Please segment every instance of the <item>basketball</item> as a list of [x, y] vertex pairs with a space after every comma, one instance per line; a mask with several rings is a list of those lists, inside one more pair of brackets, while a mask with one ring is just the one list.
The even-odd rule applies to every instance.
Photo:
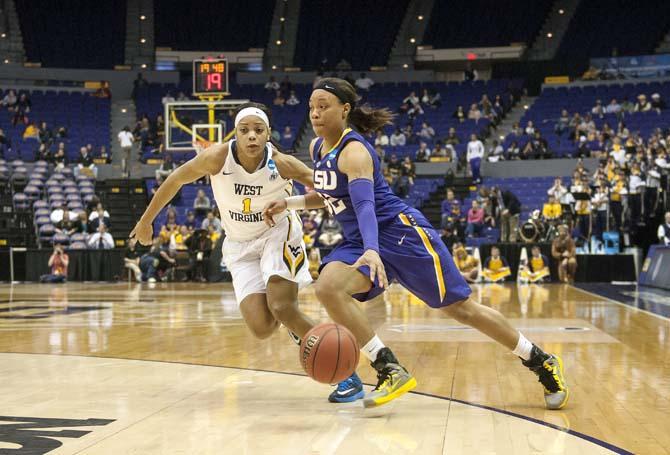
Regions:
[[353, 334], [345, 327], [332, 323], [325, 323], [313, 327], [305, 336], [300, 347], [300, 361], [306, 373], [313, 379], [318, 382], [329, 384], [337, 383], [349, 377], [356, 369], [359, 359], [359, 347]]

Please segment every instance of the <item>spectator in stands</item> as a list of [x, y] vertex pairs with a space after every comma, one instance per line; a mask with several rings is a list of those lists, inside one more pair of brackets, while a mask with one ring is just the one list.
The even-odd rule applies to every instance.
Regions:
[[660, 244], [667, 246], [670, 246], [670, 210], [664, 214], [664, 222], [659, 225], [657, 232], [657, 236]]
[[475, 183], [481, 183], [481, 179], [480, 170], [481, 162], [484, 156], [484, 147], [482, 142], [478, 139], [477, 135], [473, 133], [471, 136], [470, 141], [467, 145], [467, 160], [470, 166], [471, 171], [474, 184]]
[[[416, 177], [416, 168], [414, 164], [409, 156], [405, 156], [405, 157], [402, 163], [401, 170], [401, 176], [403, 181], [403, 185], [414, 185], [414, 181]], [[402, 196], [406, 196], [405, 192]]]
[[418, 138], [416, 134], [414, 133], [413, 126], [412, 122], [408, 122], [404, 128], [402, 130], [404, 136], [405, 136], [407, 145], [408, 144], [417, 144], [418, 142]]
[[270, 76], [270, 77], [268, 81], [264, 86], [265, 90], [269, 92], [274, 92], [276, 93], [279, 89], [280, 91], [280, 85], [276, 80], [274, 76]]
[[67, 163], [66, 153], [65, 152], [65, 147], [64, 143], [60, 143], [58, 148], [54, 154], [52, 159], [54, 164], [56, 168], [61, 169], [65, 167]]
[[18, 101], [18, 99], [14, 90], [10, 89], [5, 95], [1, 103], [3, 107], [6, 107], [10, 112], [13, 111]]
[[595, 193], [591, 199], [592, 208], [596, 213], [593, 234], [602, 239], [602, 233], [606, 231], [607, 227], [607, 221], [609, 206], [609, 196], [607, 187], [605, 183], [598, 185]]
[[492, 145], [489, 151], [488, 156], [488, 162], [496, 162], [505, 160], [504, 150], [501, 144], [497, 140], [493, 140]]
[[293, 89], [293, 85], [288, 76], [285, 76], [281, 83], [280, 82], [279, 90], [281, 90], [283, 94], [290, 94]]
[[395, 153], [393, 153], [387, 163], [387, 167], [389, 171], [391, 177], [391, 181], [390, 185], [392, 190], [397, 195], [400, 183], [401, 169], [402, 165]]
[[111, 235], [107, 230], [107, 226], [103, 223], [99, 223], [97, 231], [90, 236], [87, 243], [88, 247], [92, 249], [114, 249], [114, 241]]
[[655, 93], [651, 95], [651, 108], [655, 110], [659, 113], [663, 110], [666, 109], [666, 104], [659, 93]]
[[169, 176], [176, 168], [176, 166], [173, 160], [171, 153], [165, 153], [163, 156], [163, 160], [158, 168], [155, 172], [155, 176], [156, 180], [163, 180]]
[[401, 132], [400, 128], [396, 128], [396, 129], [390, 138], [390, 145], [394, 147], [397, 146], [405, 146], [406, 144], [406, 136]]
[[125, 126], [122, 131], [118, 133], [117, 137], [121, 147], [122, 151], [122, 166], [121, 166], [124, 178], [129, 176], [130, 159], [134, 138], [128, 126]]
[[439, 108], [442, 104], [441, 96], [439, 92], [434, 90], [429, 92], [430, 96], [429, 102], [429, 106], [433, 109], [435, 109]]
[[529, 136], [533, 136], [535, 133], [535, 128], [533, 122], [529, 120], [524, 130], [524, 133]]
[[389, 145], [389, 137], [383, 132], [384, 131], [380, 129], [376, 131], [376, 134], [374, 144], [375, 146], [379, 145], [380, 146], [385, 147]]
[[506, 153], [508, 161], [509, 160], [517, 160], [521, 159], [521, 152], [519, 147], [517, 141], [512, 141], [507, 149]]
[[485, 261], [482, 271], [483, 278], [487, 281], [497, 283], [505, 281], [506, 278], [511, 275], [511, 270], [505, 257], [501, 256], [499, 248], [492, 245], [490, 255]]
[[316, 210], [311, 210], [305, 215], [307, 216], [303, 215], [303, 239], [307, 248], [312, 248], [315, 243], [320, 225], [322, 215]]
[[562, 136], [563, 133], [568, 130], [569, 126], [570, 120], [569, 114], [567, 110], [563, 109], [561, 112], [561, 115], [558, 120], [554, 127], [554, 131], [558, 136]]
[[547, 280], [550, 276], [549, 262], [547, 257], [541, 254], [540, 246], [533, 246], [531, 249], [531, 256], [526, 265], [520, 265], [519, 274], [522, 279], [527, 280], [533, 283], [539, 282]]
[[458, 144], [460, 144], [460, 140], [458, 136], [454, 127], [450, 127], [447, 135], [444, 139], [444, 142], [446, 146], [450, 146], [454, 147]]
[[406, 109], [405, 111], [410, 119], [414, 119], [418, 115], [423, 115], [424, 111], [421, 105], [419, 98], [413, 90], [403, 101], [401, 108], [401, 111], [405, 105]]
[[470, 64], [469, 63], [464, 71], [463, 80], [466, 81], [472, 82], [473, 81], [478, 80], [478, 74], [477, 70], [472, 68]]
[[[40, 144], [35, 154], [35, 160], [43, 160], [48, 162], [51, 161], [51, 154], [49, 148], [44, 144]], [[2, 150], [1, 148], [0, 151], [0, 155], [1, 157]]]
[[618, 114], [621, 112], [622, 108], [615, 98], [613, 98], [605, 109], [605, 113], [608, 114]]
[[386, 154], [384, 148], [380, 145], [376, 145], [375, 148], [375, 152], [376, 152], [378, 157], [382, 162], [385, 161], [385, 156]]
[[83, 211], [79, 212], [79, 213], [74, 225], [76, 234], [77, 233], [81, 233], [85, 234], [89, 232], [88, 229], [88, 221], [86, 212]]
[[149, 251], [140, 258], [140, 268], [142, 272], [142, 279], [151, 283], [157, 281], [159, 270], [163, 271], [174, 266], [176, 264], [176, 260], [172, 258], [162, 244], [160, 237], [156, 237], [153, 241], [152, 245]]
[[183, 225], [187, 227], [189, 231], [190, 232], [194, 232], [192, 231], [196, 230], [197, 225], [197, 221], [195, 217], [195, 213], [190, 210], [187, 212], [187, 216], [185, 221]]
[[105, 145], [101, 145], [99, 149], [98, 156], [101, 159], [107, 164], [111, 164], [112, 162], [112, 158], [108, 151], [106, 146]]
[[134, 238], [129, 239], [125, 254], [124, 255], [124, 267], [128, 269], [133, 273], [136, 281], [141, 283], [142, 279], [142, 273], [140, 269], [140, 255], [136, 248], [137, 240]]
[[558, 201], [553, 194], [550, 194], [548, 198], [548, 202], [543, 205], [542, 214], [545, 221], [549, 222], [556, 221], [560, 219], [562, 215], [562, 206]]
[[432, 140], [435, 136], [435, 131], [434, 129], [428, 122], [424, 121], [423, 123], [422, 121], [422, 126], [418, 136], [426, 140]]
[[637, 102], [634, 107], [634, 112], [648, 112], [652, 107], [650, 103], [648, 101], [646, 95], [642, 94], [640, 94], [637, 98]]
[[469, 211], [468, 210], [466, 231], [465, 232], [467, 237], [480, 237], [484, 227], [484, 211], [479, 205], [478, 200], [473, 200], [472, 205]]
[[[61, 210], [62, 214], [59, 221], [55, 223], [55, 229], [57, 233], [64, 234], [69, 236], [77, 232], [77, 225], [78, 217], [77, 213], [73, 212], [69, 210], [66, 203], [63, 203]], [[53, 211], [51, 215], [54, 215]]]
[[69, 212], [66, 201], [63, 201], [62, 205], [58, 208], [52, 211], [50, 215], [50, 220], [53, 225], [58, 225], [64, 217], [68, 217], [68, 221], [74, 221], [77, 216], [74, 212]]
[[463, 122], [466, 120], [467, 116], [462, 105], [458, 105], [455, 112], [452, 114], [452, 118], [456, 118], [459, 122]]
[[81, 147], [77, 161], [77, 165], [74, 169], [75, 176], [82, 174], [92, 177], [97, 178], [98, 169], [93, 160], [92, 154], [90, 155], [87, 147]]
[[286, 125], [282, 134], [281, 143], [286, 147], [291, 147], [295, 138], [295, 137], [291, 128], [288, 124], [287, 127]]
[[590, 114], [586, 114], [581, 120], [577, 128], [577, 133], [580, 135], [584, 135], [588, 136], [591, 133], [595, 133], [596, 129], [596, 126]]
[[632, 164], [628, 181], [628, 192], [627, 200], [632, 229], [636, 232], [638, 224], [644, 224], [644, 221], [642, 217], [642, 204], [643, 206], [642, 194], [646, 185], [646, 178], [643, 174], [639, 163], [636, 162]]
[[374, 85], [374, 81], [364, 73], [360, 73], [359, 77], [355, 82], [355, 86], [360, 89], [365, 91], [369, 91], [372, 86]]
[[182, 225], [175, 231], [171, 233], [169, 247], [171, 251], [186, 251], [188, 248], [186, 242], [190, 236], [190, 233], [186, 225]]
[[176, 100], [179, 101], [188, 101], [189, 99], [189, 98], [184, 92], [180, 91], [177, 96]]
[[40, 282], [45, 283], [64, 283], [67, 278], [69, 261], [69, 257], [63, 248], [61, 244], [56, 243], [52, 253], [48, 261], [48, 265], [51, 270], [51, 274], [42, 275], [40, 278]]
[[522, 159], [547, 159], [551, 158], [551, 153], [549, 150], [547, 141], [541, 135], [540, 131], [538, 130], [534, 132], [532, 139], [529, 140], [524, 149], [521, 156]]
[[612, 230], [618, 230], [622, 225], [623, 221], [622, 217], [623, 213], [623, 202], [624, 198], [627, 193], [627, 184], [624, 170], [618, 169], [614, 177], [611, 182], [610, 199], [610, 210], [612, 217], [613, 223]]
[[205, 216], [207, 212], [211, 210], [212, 206], [211, 207], [211, 202], [209, 198], [205, 193], [203, 189], [199, 189], [193, 203], [193, 207], [197, 216]]
[[563, 204], [563, 200], [564, 196], [568, 193], [568, 189], [564, 186], [560, 177], [556, 177], [553, 186], [547, 190], [547, 194], [554, 197], [555, 200]]
[[98, 225], [100, 222], [104, 223], [108, 228], [111, 224], [110, 215], [107, 210], [105, 210], [101, 202], [98, 202], [94, 210], [90, 213], [88, 218], [89, 222], [96, 222], [92, 225], [93, 229], [92, 230], [90, 225], [88, 229], [92, 232], [96, 230]]
[[591, 114], [600, 118], [603, 118], [605, 113], [605, 109], [602, 104], [602, 102], [599, 98], [596, 102], [595, 106], [593, 106], [591, 110]]
[[476, 122], [482, 117], [482, 113], [476, 103], [473, 103], [470, 108], [468, 112], [467, 117], [469, 120], [473, 120]]
[[283, 95], [279, 89], [275, 93], [275, 97], [273, 100], [273, 105], [276, 106], [282, 107], [285, 105], [286, 101]]
[[167, 91], [165, 95], [162, 97], [161, 101], [163, 106], [164, 106], [168, 103], [169, 103], [175, 102], [175, 98], [172, 95], [170, 91]]
[[23, 133], [22, 137], [24, 140], [33, 139], [37, 141], [39, 141], [39, 129], [35, 123], [34, 122], [29, 124], [28, 124], [26, 128]]
[[207, 212], [207, 214], [201, 225], [201, 228], [209, 231], [211, 225], [217, 234], [218, 232], [220, 235], [223, 229], [222, 228], [221, 222], [219, 218], [215, 216], [214, 212], [211, 210]]
[[47, 122], [41, 122], [38, 135], [40, 143], [49, 146], [53, 143], [53, 133], [48, 127]]
[[297, 97], [295, 91], [291, 90], [288, 98], [286, 101], [286, 105], [291, 106], [296, 106], [301, 103], [300, 102], [300, 101]]
[[419, 149], [416, 151], [415, 156], [415, 161], [418, 162], [428, 162], [431, 156], [431, 151], [427, 146], [426, 142], [421, 141], [420, 144]]
[[516, 242], [519, 222], [519, 218], [521, 211], [521, 204], [518, 198], [511, 191], [493, 187], [490, 194], [493, 201], [493, 206], [499, 219], [499, 224], [501, 228], [501, 242]]
[[15, 106], [14, 111], [14, 115], [12, 120], [12, 124], [15, 125], [22, 122], [26, 126], [29, 122], [28, 115], [31, 111], [32, 104], [30, 99], [26, 93], [22, 93], [19, 97], [18, 101]]
[[215, 227], [212, 223], [208, 225], [207, 233], [212, 245], [216, 245], [217, 241], [221, 237], [221, 233], [216, 231]]
[[446, 194], [446, 198], [442, 201], [441, 206], [441, 225], [443, 228], [449, 223], [456, 227], [455, 223], [461, 222], [461, 211], [460, 206], [461, 202], [455, 198], [455, 194], [452, 188], [448, 188]]
[[472, 283], [477, 281], [479, 273], [478, 269], [479, 261], [471, 255], [468, 254], [464, 246], [459, 243], [455, 243], [453, 251], [453, 258], [457, 267], [467, 282]]
[[576, 221], [575, 225], [580, 243], [586, 243], [590, 238], [592, 230], [592, 219], [591, 215], [592, 209], [590, 198], [590, 189], [588, 185], [588, 180], [579, 187], [577, 195], [583, 192], [585, 199], [580, 198], [576, 198], [574, 208], [576, 217]]
[[565, 283], [572, 283], [574, 280], [577, 268], [576, 253], [576, 247], [575, 243], [570, 236], [566, 225], [560, 225], [558, 229], [558, 236], [552, 241], [552, 256], [558, 261], [558, 266], [559, 280]]
[[320, 233], [318, 239], [320, 245], [331, 248], [340, 243], [343, 239], [342, 228], [338, 221], [326, 210], [323, 220], [322, 220]]

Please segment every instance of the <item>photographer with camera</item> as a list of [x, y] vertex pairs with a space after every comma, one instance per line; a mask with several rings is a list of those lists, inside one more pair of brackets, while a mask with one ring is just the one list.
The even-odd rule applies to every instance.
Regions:
[[48, 265], [51, 269], [51, 273], [40, 276], [40, 282], [45, 283], [64, 283], [67, 278], [67, 273], [69, 261], [69, 258], [63, 249], [62, 245], [55, 243], [53, 251], [48, 261]]

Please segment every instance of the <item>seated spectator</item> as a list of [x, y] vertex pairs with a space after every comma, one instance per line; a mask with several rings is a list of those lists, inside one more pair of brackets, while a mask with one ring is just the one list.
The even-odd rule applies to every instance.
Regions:
[[400, 197], [406, 197], [409, 193], [410, 186], [414, 184], [414, 180], [416, 176], [416, 169], [414, 164], [409, 156], [406, 156], [403, 160], [401, 164], [400, 173], [400, 178], [396, 190], [396, 194]]
[[464, 122], [467, 118], [466, 114], [462, 105], [458, 105], [456, 110], [452, 115], [452, 117], [456, 119], [460, 122]]
[[190, 231], [188, 232], [192, 232], [197, 229], [196, 228], [197, 222], [194, 212], [189, 210], [187, 213], [187, 217], [185, 223], [184, 221], [184, 226]]
[[549, 150], [547, 141], [542, 137], [540, 131], [535, 131], [533, 137], [526, 145], [523, 151], [521, 158], [524, 159], [547, 159], [551, 158], [551, 153]]
[[214, 212], [211, 210], [209, 210], [206, 215], [206, 218], [202, 221], [201, 228], [202, 229], [209, 231], [211, 225], [215, 231], [220, 235], [223, 229], [219, 218], [215, 216]]
[[107, 233], [107, 228], [104, 223], [99, 223], [97, 231], [90, 236], [87, 242], [88, 247], [92, 249], [114, 249], [114, 239], [108, 231]]
[[320, 234], [318, 238], [319, 244], [325, 247], [333, 247], [340, 243], [343, 239], [342, 228], [338, 221], [327, 211], [326, 212], [322, 221]]
[[431, 150], [426, 146], [428, 145], [424, 142], [420, 142], [419, 149], [416, 151], [415, 156], [415, 161], [420, 162], [427, 162], [429, 159], [431, 155]]
[[374, 144], [375, 146], [379, 145], [380, 146], [385, 147], [389, 145], [389, 137], [383, 132], [384, 131], [380, 129], [376, 131], [376, 132]]
[[602, 104], [602, 100], [598, 99], [595, 106], [591, 109], [591, 113], [595, 116], [599, 116], [597, 117], [602, 118], [604, 117], [605, 109]]
[[431, 91], [430, 94], [429, 106], [433, 109], [437, 109], [438, 108], [442, 105], [441, 94], [437, 91]]
[[468, 254], [464, 246], [459, 243], [455, 243], [453, 251], [453, 257], [455, 264], [460, 272], [467, 282], [472, 283], [476, 282], [478, 280], [479, 270], [478, 272], [479, 261], [471, 255]]
[[168, 269], [172, 269], [176, 264], [176, 259], [170, 256], [167, 249], [162, 245], [160, 237], [156, 237], [153, 241], [152, 245], [149, 251], [140, 258], [140, 268], [142, 272], [142, 281], [156, 282], [159, 277], [158, 273], [167, 271]]
[[659, 93], [655, 93], [651, 95], [651, 108], [655, 110], [659, 113], [663, 110], [666, 109], [666, 104], [665, 102], [661, 97]]
[[482, 275], [485, 281], [493, 282], [496, 283], [505, 281], [506, 278], [512, 274], [506, 258], [500, 255], [499, 247], [492, 246], [490, 255], [484, 263], [484, 266], [482, 270]]
[[478, 121], [482, 116], [482, 114], [477, 104], [473, 103], [470, 108], [468, 112], [467, 117], [468, 119]]
[[284, 97], [281, 92], [282, 91], [277, 90], [275, 94], [275, 98], [273, 100], [273, 105], [276, 106], [282, 107], [285, 105], [286, 101]]
[[106, 146], [102, 145], [99, 149], [98, 156], [101, 159], [107, 164], [111, 164], [112, 162], [112, 158], [107, 149]]
[[178, 228], [178, 230], [174, 232], [173, 231], [170, 237], [170, 251], [186, 251], [188, 248], [186, 242], [190, 236], [190, 233], [187, 226], [183, 225]]
[[435, 136], [435, 131], [432, 126], [430, 126], [427, 122], [423, 121], [421, 129], [418, 135], [422, 138], [426, 140], [432, 140]]
[[68, 209], [66, 204], [64, 203], [61, 210], [63, 211], [61, 218], [55, 225], [55, 229], [57, 233], [64, 234], [69, 236], [77, 232], [77, 227], [78, 215]]
[[576, 246], [574, 240], [570, 237], [567, 225], [561, 225], [558, 229], [558, 235], [552, 243], [552, 256], [557, 260], [559, 277], [560, 281], [564, 283], [572, 283], [574, 280], [577, 268], [576, 253]]
[[142, 279], [142, 274], [140, 268], [140, 255], [136, 248], [137, 242], [138, 241], [134, 238], [129, 239], [126, 251], [124, 255], [124, 267], [129, 269], [134, 275], [136, 281], [141, 283]]
[[517, 160], [521, 159], [521, 154], [520, 149], [517, 142], [513, 141], [507, 149], [506, 153], [508, 161], [509, 160]]
[[155, 172], [155, 176], [156, 180], [162, 182], [176, 169], [176, 165], [173, 160], [172, 153], [165, 153], [163, 157], [163, 161]]
[[170, 91], [167, 91], [165, 95], [162, 97], [161, 101], [163, 106], [170, 102], [175, 102], [175, 98], [172, 95]]
[[360, 73], [360, 75], [358, 79], [356, 79], [355, 83], [355, 87], [365, 91], [369, 91], [372, 86], [374, 85], [374, 81], [364, 73]]
[[60, 169], [64, 168], [67, 162], [64, 143], [60, 143], [58, 148], [54, 154], [52, 159], [54, 164], [56, 168]]
[[544, 281], [550, 278], [549, 262], [546, 256], [542, 255], [539, 246], [533, 246], [531, 250], [531, 256], [527, 263], [528, 264], [521, 264], [519, 270], [519, 274], [522, 279], [534, 283]]
[[444, 139], [444, 141], [445, 145], [450, 146], [448, 145], [454, 146], [458, 144], [460, 144], [460, 140], [456, 133], [456, 131], [454, 127], [450, 127], [447, 135]]
[[295, 137], [290, 126], [286, 125], [284, 129], [281, 139], [281, 144], [285, 147], [291, 147], [293, 144]]
[[553, 186], [547, 190], [548, 196], [552, 196], [563, 205], [563, 200], [564, 196], [568, 193], [568, 189], [564, 186], [560, 177], [556, 177]]
[[95, 210], [90, 213], [88, 219], [90, 223], [95, 223], [88, 227], [90, 231], [93, 232], [97, 230], [98, 224], [102, 221], [108, 228], [111, 224], [110, 216], [103, 206], [99, 201], [95, 208]]
[[570, 119], [569, 114], [567, 110], [563, 109], [559, 118], [557, 122], [554, 127], [554, 132], [560, 137], [564, 132], [568, 130], [569, 126]]
[[63, 200], [62, 206], [52, 211], [50, 215], [50, 222], [56, 226], [62, 221], [65, 216], [68, 222], [77, 220], [77, 214], [68, 210], [67, 203]]
[[657, 236], [660, 244], [667, 246], [670, 246], [670, 210], [664, 214], [664, 222], [659, 225], [657, 232]]
[[545, 221], [556, 221], [560, 219], [562, 215], [562, 207], [560, 203], [556, 199], [554, 195], [549, 195], [548, 202], [543, 205], [542, 215]]
[[534, 125], [532, 121], [528, 121], [527, 124], [526, 128], [524, 130], [525, 134], [529, 136], [533, 136], [535, 133], [535, 129]]
[[189, 250], [190, 270], [190, 276], [193, 281], [207, 282], [208, 270], [207, 266], [212, 249], [212, 243], [207, 232], [203, 230], [196, 230], [185, 242]]
[[216, 245], [217, 241], [221, 237], [221, 233], [216, 231], [215, 227], [212, 223], [208, 225], [207, 233], [212, 245]]
[[89, 225], [86, 212], [82, 211], [78, 213], [77, 218], [74, 223], [75, 233], [81, 233], [86, 234], [90, 231], [87, 230]]
[[460, 222], [462, 217], [461, 212], [461, 202], [455, 198], [455, 194], [452, 188], [448, 188], [446, 194], [446, 198], [442, 201], [441, 206], [441, 226], [444, 228], [448, 223], [453, 225]]
[[397, 146], [405, 146], [406, 144], [406, 136], [401, 132], [400, 128], [396, 128], [396, 129], [390, 138], [390, 145], [394, 147]]
[[615, 98], [613, 98], [610, 102], [605, 108], [605, 113], [608, 114], [618, 114], [620, 113], [622, 109], [620, 104], [619, 104]]
[[504, 150], [501, 144], [496, 140], [494, 140], [488, 154], [488, 162], [496, 162], [505, 160], [504, 154]]
[[320, 223], [320, 219], [316, 216], [318, 216], [317, 210], [310, 210], [307, 216], [303, 216], [303, 240], [307, 248], [311, 248], [314, 246]]
[[420, 104], [420, 100], [414, 91], [411, 91], [407, 97], [403, 99], [400, 109], [399, 109], [401, 113], [406, 113], [410, 118], [414, 118], [416, 115], [420, 115], [425, 114]]
[[422, 92], [421, 101], [421, 103], [425, 105], [429, 105], [430, 99], [430, 95], [428, 89], [424, 88]]
[[286, 105], [291, 106], [295, 106], [299, 104], [300, 104], [300, 100], [297, 97], [295, 91], [291, 90], [290, 93], [289, 97], [286, 101]]
[[90, 177], [97, 178], [97, 174], [98, 170], [96, 165], [94, 163], [92, 155], [90, 155], [87, 147], [81, 147], [80, 149], [79, 156], [77, 161], [78, 163], [74, 170], [75, 176], [82, 174]]
[[211, 210], [211, 203], [209, 198], [202, 189], [199, 189], [193, 203], [193, 207], [195, 211], [196, 216], [205, 216], [207, 212]]
[[430, 161], [453, 162], [458, 161], [457, 153], [454, 148], [450, 143], [446, 147], [442, 147], [442, 143], [440, 141], [436, 141], [433, 151], [431, 152]]
[[51, 270], [49, 274], [43, 275], [40, 278], [40, 282], [45, 283], [64, 283], [67, 278], [69, 261], [69, 257], [60, 244], [56, 243], [52, 253], [48, 261], [48, 265]]
[[41, 144], [45, 144], [49, 146], [53, 143], [53, 133], [48, 127], [46, 122], [41, 122], [38, 135], [39, 141]]
[[45, 144], [40, 144], [35, 154], [35, 160], [43, 160], [48, 162], [51, 161], [51, 155], [50, 151]]
[[280, 84], [276, 81], [274, 76], [270, 76], [269, 80], [268, 81], [264, 86], [265, 90], [276, 93], [280, 88]]
[[467, 237], [480, 237], [484, 227], [484, 218], [485, 214], [483, 209], [479, 205], [478, 201], [474, 200], [473, 199], [471, 208], [468, 212], [467, 219], [467, 224], [465, 233]]
[[402, 130], [402, 132], [406, 139], [406, 143], [409, 144], [416, 144], [418, 143], [418, 139], [416, 134], [414, 133], [413, 126], [411, 122], [409, 122]]
[[401, 169], [402, 165], [400, 161], [395, 153], [393, 153], [388, 161], [387, 160], [386, 166], [389, 172], [391, 179], [390, 185], [393, 192], [397, 194], [399, 184], [400, 184]]
[[634, 106], [634, 112], [647, 112], [652, 109], [651, 103], [649, 103], [646, 97], [647, 96], [643, 94], [639, 94], [637, 98], [638, 100], [637, 102]]
[[376, 145], [375, 147], [375, 151], [378, 157], [381, 162], [385, 161], [386, 152], [385, 151], [381, 145]]
[[23, 140], [33, 139], [39, 141], [39, 129], [35, 123], [32, 123], [28, 124], [22, 135]]
[[13, 111], [18, 101], [18, 99], [15, 91], [10, 89], [5, 95], [1, 103], [3, 107], [6, 107], [9, 111]]

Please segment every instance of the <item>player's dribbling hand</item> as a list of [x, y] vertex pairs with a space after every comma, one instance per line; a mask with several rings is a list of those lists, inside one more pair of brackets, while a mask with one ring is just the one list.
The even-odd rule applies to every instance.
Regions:
[[140, 220], [136, 225], [134, 229], [130, 232], [129, 238], [136, 238], [139, 243], [146, 246], [152, 244], [153, 229], [151, 223], [147, 223]]
[[374, 250], [368, 249], [358, 259], [351, 267], [357, 269], [358, 267], [367, 265], [370, 269], [370, 281], [375, 282], [375, 276], [380, 287], [388, 288], [388, 282], [383, 263], [378, 253]]
[[275, 223], [273, 217], [274, 215], [279, 214], [283, 212], [287, 209], [287, 204], [285, 199], [280, 199], [267, 203], [263, 209], [263, 218], [265, 223], [270, 227], [274, 227]]

